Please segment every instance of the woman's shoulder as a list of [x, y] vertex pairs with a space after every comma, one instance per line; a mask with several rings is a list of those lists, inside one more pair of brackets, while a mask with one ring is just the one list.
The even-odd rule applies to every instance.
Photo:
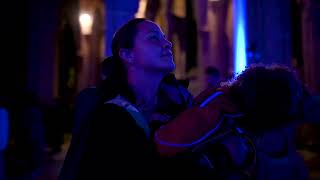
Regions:
[[135, 120], [134, 118], [128, 110], [126, 106], [121, 104], [112, 102], [111, 101], [109, 102], [101, 103], [92, 114], [91, 126], [95, 126], [97, 128], [105, 126], [112, 127], [112, 126], [117, 127], [122, 126], [120, 127], [128, 126], [133, 127], [131, 126], [136, 126]]
[[123, 107], [113, 103], [102, 103], [104, 104], [100, 104], [99, 106], [93, 114], [94, 118], [97, 119], [121, 119], [125, 118], [126, 119], [131, 118], [130, 114], [129, 114], [125, 108], [126, 107]]
[[[131, 116], [130, 117], [130, 124], [132, 124], [133, 122], [134, 125], [139, 127], [140, 130], [141, 128], [148, 137], [149, 137], [151, 132], [147, 119], [145, 119], [145, 116], [139, 111], [137, 107], [128, 100], [125, 98], [121, 96], [117, 96], [117, 97], [113, 99], [106, 102], [105, 101], [105, 106], [109, 105], [108, 107], [110, 108], [114, 108], [117, 107], [122, 109], [120, 110], [125, 110], [127, 115]], [[110, 107], [110, 103], [113, 106], [111, 107]], [[122, 118], [124, 118], [123, 116]], [[127, 124], [129, 124], [128, 122]]]

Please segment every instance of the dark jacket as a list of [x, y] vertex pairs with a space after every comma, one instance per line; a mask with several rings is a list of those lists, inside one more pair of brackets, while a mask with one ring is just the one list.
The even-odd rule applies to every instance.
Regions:
[[[155, 149], [153, 148], [152, 144], [145, 134], [142, 128], [138, 126], [132, 116], [123, 108], [113, 104], [103, 104], [93, 113], [89, 123], [86, 127], [82, 126], [82, 128], [87, 128], [87, 134], [83, 140], [85, 145], [82, 148], [81, 158], [77, 159], [79, 167], [72, 173], [75, 173], [75, 179], [110, 179], [114, 178], [119, 179], [125, 179], [135, 177], [149, 177], [156, 174], [158, 162]], [[60, 179], [71, 179], [62, 175], [61, 173]]]
[[[71, 144], [59, 177], [60, 180], [68, 180], [86, 178], [93, 178], [92, 176], [100, 177], [98, 170], [99, 168], [102, 173], [106, 172], [105, 176], [112, 176], [117, 172], [121, 172], [119, 176], [127, 177], [131, 175], [139, 177], [146, 176], [146, 173], [155, 175], [160, 172], [159, 167], [162, 163], [159, 163], [159, 159], [151, 141], [132, 116], [125, 108], [110, 104], [103, 104], [104, 101], [112, 99], [119, 90], [116, 83], [108, 81], [97, 88], [88, 89], [80, 94], [78, 98], [80, 105], [76, 106], [76, 121]], [[178, 84], [174, 77], [169, 75], [163, 81], [166, 85], [162, 85], [159, 89], [158, 95], [161, 100], [158, 110], [157, 108], [158, 113], [164, 113], [167, 115], [174, 116], [181, 111], [186, 108], [192, 103], [192, 97], [183, 87]], [[173, 97], [169, 96], [166, 92], [172, 95], [173, 90], [181, 92]], [[130, 93], [120, 91], [125, 97], [129, 97]], [[87, 162], [95, 162], [94, 158], [100, 159], [93, 165]], [[100, 161], [109, 162], [105, 165], [101, 165]], [[89, 168], [93, 168], [91, 173]], [[110, 147], [116, 147], [114, 150]], [[127, 167], [123, 164], [129, 164]], [[163, 171], [161, 175], [165, 174]]]

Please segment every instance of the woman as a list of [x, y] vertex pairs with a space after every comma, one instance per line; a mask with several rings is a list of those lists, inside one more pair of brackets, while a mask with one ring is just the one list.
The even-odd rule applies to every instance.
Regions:
[[[125, 179], [128, 177], [146, 177], [157, 176], [159, 168], [159, 162], [151, 140], [152, 130], [150, 126], [151, 120], [158, 109], [159, 102], [164, 102], [157, 95], [160, 90], [160, 84], [175, 68], [171, 49], [173, 45], [166, 38], [159, 26], [152, 22], [145, 19], [133, 19], [121, 27], [116, 33], [112, 42], [112, 65], [114, 70], [106, 82], [113, 85], [112, 89], [107, 92], [112, 93], [114, 98], [106, 101], [103, 105], [99, 106], [92, 114], [88, 124], [82, 127], [87, 129], [86, 143], [76, 172], [75, 179], [105, 179], [110, 178]], [[179, 94], [181, 98], [174, 102], [186, 107], [190, 99], [189, 93]], [[188, 92], [181, 87], [177, 87], [178, 91]]]

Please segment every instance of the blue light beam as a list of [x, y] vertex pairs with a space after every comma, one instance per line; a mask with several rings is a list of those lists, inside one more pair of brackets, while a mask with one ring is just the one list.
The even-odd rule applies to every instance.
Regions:
[[234, 3], [235, 3], [234, 14], [235, 29], [234, 33], [235, 39], [235, 46], [234, 51], [235, 57], [234, 62], [234, 69], [236, 74], [237, 74], [243, 71], [247, 65], [246, 52], [246, 33], [245, 25], [246, 27], [245, 20], [245, 1], [247, 0], [235, 0]]
[[8, 143], [9, 135], [9, 126], [8, 113], [5, 109], [0, 107], [0, 151], [5, 149]]

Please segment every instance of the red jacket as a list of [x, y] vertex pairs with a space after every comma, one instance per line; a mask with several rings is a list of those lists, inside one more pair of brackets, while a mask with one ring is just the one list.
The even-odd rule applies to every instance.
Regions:
[[214, 133], [219, 127], [222, 121], [221, 115], [224, 113], [232, 114], [236, 114], [237, 108], [228, 100], [227, 93], [228, 95], [227, 89], [215, 89], [211, 88], [204, 91], [196, 97], [194, 102], [194, 106], [187, 110], [183, 112], [177, 117], [173, 120], [167, 124], [159, 128], [155, 133], [154, 140], [157, 146], [159, 153], [164, 156], [170, 156], [174, 155], [179, 152], [191, 148]]

